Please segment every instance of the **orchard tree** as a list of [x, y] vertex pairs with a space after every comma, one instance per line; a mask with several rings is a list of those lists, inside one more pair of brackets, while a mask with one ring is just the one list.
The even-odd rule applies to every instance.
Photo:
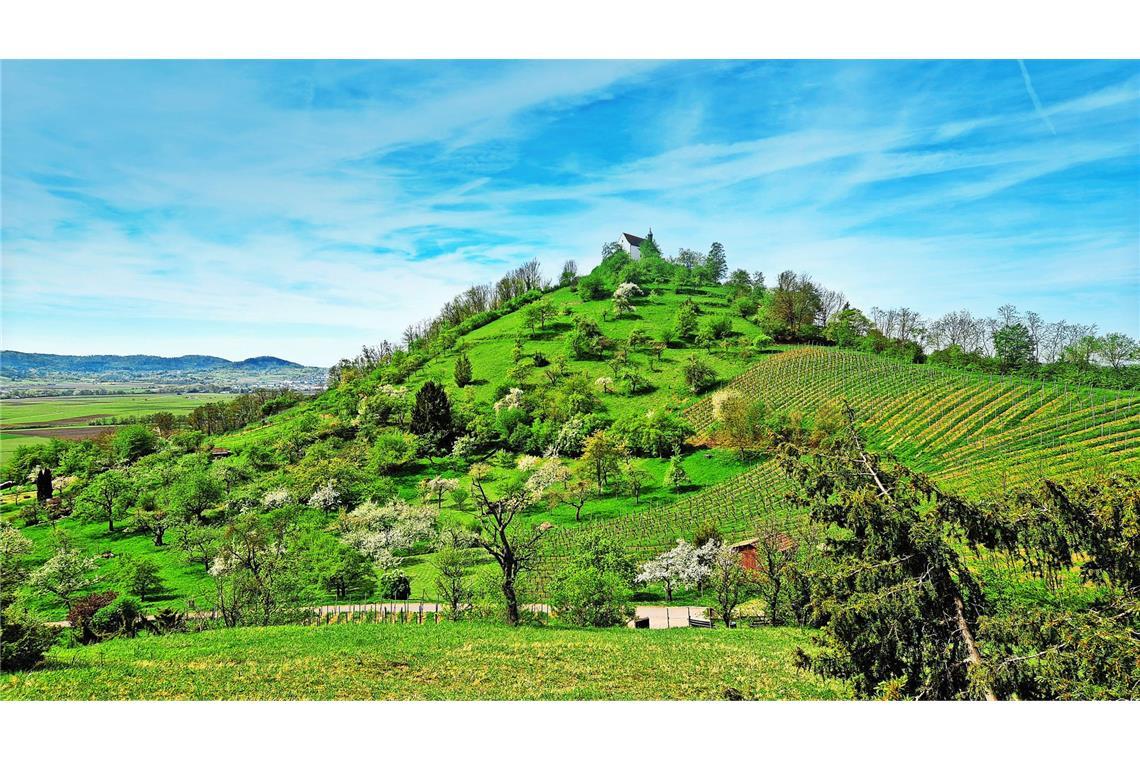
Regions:
[[687, 387], [693, 394], [699, 394], [714, 384], [717, 378], [713, 369], [695, 354], [691, 354], [684, 369], [684, 379]]
[[620, 472], [620, 465], [626, 455], [625, 445], [616, 435], [606, 430], [598, 430], [586, 438], [583, 453], [579, 461], [592, 473], [599, 495], [603, 490], [610, 478], [617, 476]]
[[109, 532], [115, 532], [114, 520], [124, 516], [130, 506], [134, 494], [130, 482], [125, 474], [118, 470], [109, 470], [96, 476], [92, 481], [80, 494], [77, 500], [77, 513], [93, 519], [106, 520]]
[[461, 618], [472, 595], [467, 578], [468, 574], [468, 562], [462, 550], [456, 547], [445, 547], [437, 551], [433, 559], [433, 564], [437, 571], [435, 586], [448, 612], [448, 619], [455, 621]]
[[71, 546], [65, 539], [52, 556], [29, 576], [29, 583], [34, 589], [58, 599], [71, 609], [77, 593], [88, 588], [99, 579], [93, 575], [97, 567], [94, 558]]
[[691, 479], [685, 468], [680, 454], [674, 454], [670, 459], [664, 477], [664, 484], [673, 491], [678, 491], [685, 487], [691, 483]]
[[702, 550], [682, 539], [678, 539], [676, 546], [643, 564], [635, 579], [636, 583], [662, 583], [669, 603], [673, 602], [673, 595], [676, 590], [682, 590], [697, 585], [709, 575], [709, 568], [703, 557]]
[[520, 621], [520, 607], [517, 590], [517, 584], [520, 574], [533, 566], [538, 557], [541, 539], [548, 525], [537, 526], [516, 524], [515, 520], [531, 503], [523, 489], [499, 499], [489, 499], [481, 482], [475, 484], [476, 501], [479, 507], [478, 529], [475, 540], [498, 564], [502, 576], [500, 587], [506, 603], [508, 624], [516, 627]]
[[726, 628], [730, 626], [737, 608], [753, 585], [753, 581], [748, 572], [742, 565], [739, 554], [729, 547], [718, 542], [710, 542], [706, 547], [710, 557], [707, 585], [715, 597], [717, 613]]

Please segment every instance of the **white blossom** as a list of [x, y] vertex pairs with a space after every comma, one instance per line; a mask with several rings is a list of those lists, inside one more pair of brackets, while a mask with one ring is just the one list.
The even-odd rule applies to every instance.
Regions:
[[506, 409], [515, 409], [520, 407], [522, 402], [523, 392], [522, 388], [511, 388], [505, 396], [494, 404], [493, 407], [496, 412]]

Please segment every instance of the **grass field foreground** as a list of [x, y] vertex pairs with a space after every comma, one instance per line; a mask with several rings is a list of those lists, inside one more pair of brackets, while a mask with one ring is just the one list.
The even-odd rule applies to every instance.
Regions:
[[245, 628], [112, 641], [78, 649], [55, 649], [42, 669], [8, 676], [0, 685], [0, 699], [145, 700], [360, 700], [369, 699], [436, 700], [637, 699], [704, 700], [723, 699], [730, 688], [749, 699], [806, 700], [851, 698], [845, 685], [795, 668], [795, 648], [810, 645], [808, 632], [790, 628], [696, 630], [573, 629], [554, 627], [509, 627], [494, 624], [467, 622], [428, 624], [346, 624], [318, 627]]

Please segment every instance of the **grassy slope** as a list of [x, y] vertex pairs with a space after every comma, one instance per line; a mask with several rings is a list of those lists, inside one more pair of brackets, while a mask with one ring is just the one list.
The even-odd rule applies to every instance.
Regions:
[[251, 628], [113, 641], [85, 648], [53, 650], [45, 669], [6, 677], [0, 686], [3, 699], [273, 699], [525, 700], [540, 699], [720, 699], [728, 687], [754, 699], [838, 699], [851, 697], [845, 685], [798, 670], [793, 664], [796, 646], [808, 646], [808, 633], [794, 629], [672, 630], [517, 628], [479, 623], [406, 625], [386, 624]]

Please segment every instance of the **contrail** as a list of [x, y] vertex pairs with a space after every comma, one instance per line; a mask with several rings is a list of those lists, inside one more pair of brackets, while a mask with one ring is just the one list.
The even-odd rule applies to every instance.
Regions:
[[1038, 116], [1044, 121], [1054, 136], [1057, 134], [1053, 124], [1045, 112], [1031, 81], [1029, 74], [1023, 60], [1018, 59], [1018, 64], [1020, 68], [1024, 83]]

